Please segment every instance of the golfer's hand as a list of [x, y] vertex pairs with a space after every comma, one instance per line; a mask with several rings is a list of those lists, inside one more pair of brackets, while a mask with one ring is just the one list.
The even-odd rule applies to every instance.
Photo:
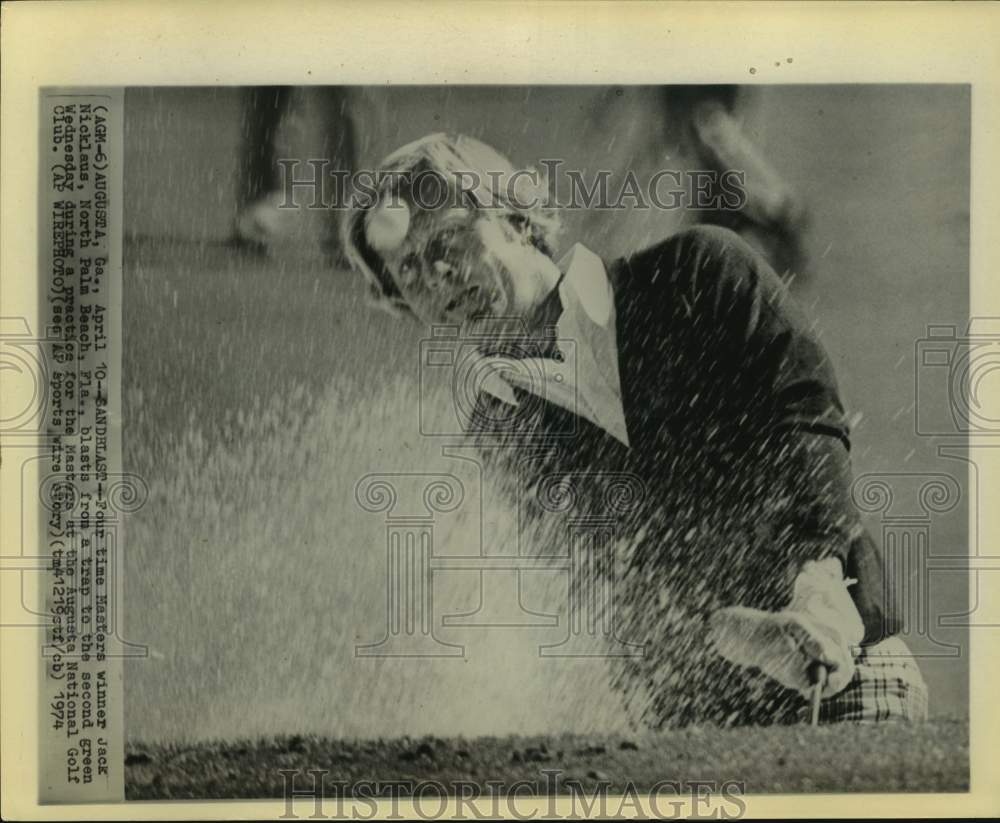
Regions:
[[840, 692], [849, 684], [855, 673], [854, 657], [850, 648], [804, 615], [786, 612], [770, 612], [742, 607], [731, 607], [718, 610], [712, 616], [710, 622], [711, 637], [716, 649], [721, 656], [738, 665], [756, 668], [769, 677], [807, 697], [811, 694], [813, 683], [810, 673], [818, 663], [825, 667], [829, 672], [822, 696], [827, 697]]

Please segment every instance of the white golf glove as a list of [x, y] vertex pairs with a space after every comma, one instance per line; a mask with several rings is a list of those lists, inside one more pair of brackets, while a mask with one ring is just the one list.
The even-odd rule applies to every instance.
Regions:
[[812, 690], [814, 664], [819, 663], [827, 668], [828, 676], [822, 694], [827, 698], [844, 689], [854, 676], [854, 648], [860, 644], [864, 634], [864, 627], [847, 587], [855, 581], [844, 579], [840, 561], [834, 558], [806, 563], [796, 580], [792, 602], [780, 612], [770, 612], [743, 607], [730, 607], [718, 610], [710, 617], [710, 628], [715, 648], [721, 656], [738, 665], [756, 668], [785, 686], [808, 696]]

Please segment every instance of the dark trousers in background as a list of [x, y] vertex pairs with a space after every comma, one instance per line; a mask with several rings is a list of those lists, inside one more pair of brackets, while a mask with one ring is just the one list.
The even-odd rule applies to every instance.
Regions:
[[806, 206], [765, 152], [750, 139], [743, 126], [743, 114], [759, 106], [759, 94], [752, 86], [706, 85], [664, 86], [661, 93], [661, 104], [669, 139], [676, 142], [699, 169], [722, 174], [733, 171], [743, 173], [746, 202], [736, 210], [688, 208], [687, 216], [692, 222], [724, 226], [742, 234], [763, 252], [778, 274], [785, 278], [805, 276], [810, 269], [804, 235], [808, 220]]
[[[242, 124], [242, 151], [237, 206], [240, 211], [272, 193], [280, 191], [283, 183], [276, 150], [279, 131], [290, 109], [295, 90], [292, 86], [261, 86], [247, 88], [244, 93]], [[322, 124], [322, 141], [318, 157], [329, 161], [328, 171], [356, 171], [357, 134], [350, 109], [350, 90], [340, 86], [315, 87], [315, 92], [321, 96]], [[323, 245], [326, 252], [337, 252], [339, 248], [339, 210], [332, 210], [324, 232]], [[327, 183], [333, 183], [333, 178], [328, 176]]]

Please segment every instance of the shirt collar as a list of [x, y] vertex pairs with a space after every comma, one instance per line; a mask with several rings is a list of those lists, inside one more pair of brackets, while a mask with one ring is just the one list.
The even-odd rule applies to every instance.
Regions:
[[[559, 289], [564, 311], [557, 323], [557, 330], [568, 319], [574, 319], [573, 315], [581, 308], [592, 322], [602, 327], [607, 327], [610, 321], [613, 308], [613, 295], [608, 277], [602, 261], [599, 256], [578, 242], [570, 250], [557, 264], [564, 275], [559, 284]], [[567, 319], [567, 311], [571, 315]]]
[[575, 244], [557, 264], [564, 274], [558, 286], [562, 311], [556, 325], [557, 343], [563, 356], [562, 361], [545, 358], [528, 358], [523, 364], [528, 373], [543, 375], [544, 389], [534, 380], [524, 378], [525, 369], [488, 369], [491, 378], [482, 384], [485, 390], [507, 403], [518, 405], [513, 386], [533, 393], [587, 419], [627, 446], [629, 442], [622, 403], [618, 365], [613, 291], [603, 263], [599, 256], [581, 244]]

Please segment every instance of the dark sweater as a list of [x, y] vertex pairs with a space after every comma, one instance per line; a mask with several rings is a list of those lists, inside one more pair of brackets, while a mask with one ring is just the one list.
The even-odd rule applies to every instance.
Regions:
[[[789, 601], [792, 583], [803, 561], [833, 555], [843, 560], [846, 575], [860, 581], [850, 589], [866, 626], [866, 643], [899, 631], [886, 605], [880, 552], [861, 527], [850, 498], [849, 430], [831, 364], [809, 323], [769, 265], [735, 234], [722, 228], [699, 227], [674, 235], [661, 244], [606, 266], [615, 294], [617, 344], [622, 398], [630, 448], [581, 417], [517, 390], [520, 406], [501, 436], [482, 421], [505, 418], [494, 396], [481, 394], [475, 432], [491, 463], [511, 478], [521, 512], [546, 515], [539, 491], [548, 481], [571, 477], [577, 505], [564, 515], [616, 515], [626, 589], [620, 590], [622, 631], [658, 647], [667, 635], [679, 639], [662, 656], [694, 665], [699, 621], [719, 606], [738, 604], [778, 610]], [[612, 496], [624, 479], [639, 489], [639, 502], [618, 510]]]

